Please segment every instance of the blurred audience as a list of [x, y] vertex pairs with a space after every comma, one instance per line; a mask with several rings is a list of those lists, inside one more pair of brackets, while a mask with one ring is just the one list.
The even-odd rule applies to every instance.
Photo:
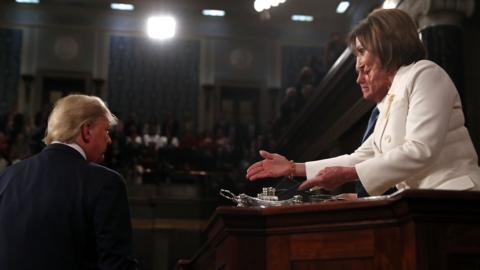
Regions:
[[[255, 125], [235, 125], [223, 119], [214, 124], [214, 129], [195, 134], [192, 121], [182, 121], [183, 125], [179, 125], [177, 121], [171, 114], [167, 114], [161, 128], [155, 121], [143, 124], [132, 112], [125, 124], [120, 119], [117, 125], [110, 131], [111, 143], [105, 155], [104, 165], [117, 171], [123, 175], [129, 184], [155, 184], [161, 182], [174, 182], [186, 175], [201, 177], [207, 176], [212, 183], [222, 183], [222, 187], [240, 190], [234, 185], [246, 185], [248, 181], [234, 181], [239, 178], [243, 180], [245, 166], [252, 162], [251, 158], [256, 157], [258, 149], [269, 149], [267, 140], [272, 136], [259, 133]], [[14, 112], [0, 118], [0, 173], [8, 166], [41, 151], [44, 145], [41, 141], [45, 129], [47, 118], [43, 117], [44, 113], [36, 114], [35, 121], [31, 121], [22, 114]], [[226, 179], [230, 179], [230, 183], [225, 183]]]

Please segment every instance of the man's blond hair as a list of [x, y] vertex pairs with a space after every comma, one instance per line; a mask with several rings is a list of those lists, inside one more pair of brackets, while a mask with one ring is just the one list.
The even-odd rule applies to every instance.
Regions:
[[57, 101], [49, 117], [45, 138], [43, 140], [45, 144], [49, 144], [56, 140], [65, 143], [73, 143], [80, 132], [82, 125], [92, 123], [101, 117], [106, 117], [112, 127], [118, 120], [110, 111], [105, 104], [99, 97], [75, 94], [62, 98]]

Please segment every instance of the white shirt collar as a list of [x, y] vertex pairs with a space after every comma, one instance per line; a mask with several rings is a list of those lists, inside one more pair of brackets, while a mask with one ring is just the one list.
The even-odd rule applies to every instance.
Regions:
[[52, 144], [56, 144], [55, 143], [66, 145], [74, 149], [80, 153], [83, 157], [85, 159], [86, 159], [86, 155], [84, 151], [79, 145], [75, 143], [71, 143], [69, 144], [58, 141], [53, 141]]
[[377, 107], [380, 112], [382, 112], [384, 108], [386, 102], [385, 102], [387, 94], [381, 101], [376, 104]]

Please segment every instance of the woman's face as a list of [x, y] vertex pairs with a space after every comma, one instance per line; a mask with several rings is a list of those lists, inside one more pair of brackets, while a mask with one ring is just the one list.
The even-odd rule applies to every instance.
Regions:
[[394, 74], [390, 74], [382, 69], [379, 57], [375, 56], [363, 46], [357, 38], [356, 41], [356, 49], [357, 53], [356, 60], [356, 69], [358, 76], [356, 81], [361, 88], [363, 96], [366, 100], [373, 101], [377, 103], [381, 101], [387, 94], [393, 79]]

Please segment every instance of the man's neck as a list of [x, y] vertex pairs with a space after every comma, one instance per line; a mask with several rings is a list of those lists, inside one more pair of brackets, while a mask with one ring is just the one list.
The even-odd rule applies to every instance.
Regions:
[[53, 141], [52, 144], [56, 144], [55, 143], [66, 145], [74, 149], [80, 153], [84, 158], [85, 159], [86, 159], [86, 155], [84, 150], [83, 150], [81, 146], [76, 143], [66, 143], [59, 141]]

